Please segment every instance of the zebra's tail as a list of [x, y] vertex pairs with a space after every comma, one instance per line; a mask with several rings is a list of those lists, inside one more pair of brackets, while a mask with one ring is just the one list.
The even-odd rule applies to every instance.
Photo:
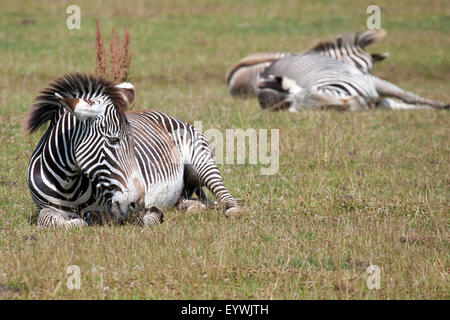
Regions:
[[425, 98], [408, 91], [404, 90], [397, 86], [387, 81], [374, 76], [371, 76], [372, 79], [378, 94], [382, 97], [396, 98], [408, 104], [417, 105], [427, 105], [437, 109], [448, 109], [450, 105], [439, 101], [436, 101]]

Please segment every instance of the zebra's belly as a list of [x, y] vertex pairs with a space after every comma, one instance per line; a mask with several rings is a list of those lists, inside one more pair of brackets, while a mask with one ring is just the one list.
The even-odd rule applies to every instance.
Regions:
[[147, 187], [145, 199], [145, 206], [153, 205], [162, 208], [166, 208], [173, 207], [176, 203], [181, 195], [183, 188], [183, 171], [181, 170], [173, 180], [152, 184]]

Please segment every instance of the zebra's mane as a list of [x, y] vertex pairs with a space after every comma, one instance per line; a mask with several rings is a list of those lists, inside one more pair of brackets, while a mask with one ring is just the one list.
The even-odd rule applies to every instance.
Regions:
[[[385, 37], [386, 31], [382, 29], [378, 30], [370, 30], [363, 32], [356, 33], [351, 32], [340, 35], [334, 40], [330, 41], [321, 41], [312, 48], [304, 53], [307, 54], [314, 53], [329, 56], [347, 64], [352, 65], [365, 73], [370, 73], [373, 66], [373, 62], [384, 60], [388, 55], [388, 53], [379, 54], [379, 53], [372, 54], [365, 51], [365, 47]], [[357, 61], [361, 59], [354, 59], [353, 54], [349, 53], [349, 46], [351, 51], [355, 50], [359, 51], [359, 58], [366, 60], [365, 64], [362, 64]]]
[[36, 98], [34, 103], [31, 107], [26, 126], [26, 128], [31, 134], [48, 121], [63, 108], [54, 93], [58, 93], [65, 98], [79, 98], [92, 99], [101, 96], [109, 96], [111, 100], [117, 108], [121, 117], [125, 119], [125, 113], [127, 105], [122, 96], [119, 89], [111, 82], [104, 78], [80, 73], [71, 73], [63, 76], [50, 83], [48, 87], [42, 90]]
[[344, 47], [348, 45], [353, 46], [358, 46], [362, 49], [371, 44], [378, 41], [386, 36], [386, 31], [382, 29], [376, 30], [370, 30], [363, 32], [356, 33], [350, 32], [343, 34], [339, 35], [335, 40], [327, 40], [318, 42], [318, 43], [306, 52], [322, 52], [327, 50], [331, 47], [337, 46], [338, 47]]

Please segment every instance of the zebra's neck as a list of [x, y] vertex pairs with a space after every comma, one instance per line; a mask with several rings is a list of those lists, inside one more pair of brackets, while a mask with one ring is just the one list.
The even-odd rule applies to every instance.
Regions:
[[[102, 169], [93, 171], [92, 161], [95, 165], [103, 166], [106, 155], [102, 152], [92, 154], [92, 150], [98, 144], [104, 143], [104, 133], [98, 131], [98, 126], [93, 126], [91, 120], [79, 120], [67, 111], [55, 117], [35, 151], [34, 160], [30, 167], [39, 167], [38, 171], [31, 169], [30, 181], [35, 185], [37, 190], [43, 190], [42, 186], [57, 196], [49, 198], [48, 202], [55, 206], [64, 207], [64, 211], [77, 211], [75, 212], [106, 210], [110, 207], [111, 197], [106, 197], [100, 185]], [[125, 136], [130, 140], [131, 156], [135, 157], [132, 141], [133, 137], [132, 129]], [[39, 180], [38, 185], [34, 182]]]
[[51, 207], [58, 208], [64, 211], [73, 211], [79, 205], [89, 205], [92, 201], [92, 195], [93, 189], [89, 181], [80, 171], [75, 161], [74, 150], [74, 141], [76, 136], [80, 134], [80, 130], [75, 125], [75, 120], [73, 116], [67, 113], [56, 115], [52, 120], [45, 134], [41, 139], [33, 153], [28, 170], [28, 183], [34, 198], [37, 200], [41, 207]]

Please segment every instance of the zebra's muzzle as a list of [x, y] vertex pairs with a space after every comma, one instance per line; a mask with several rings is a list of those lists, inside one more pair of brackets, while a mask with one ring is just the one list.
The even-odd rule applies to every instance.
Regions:
[[119, 201], [115, 201], [113, 200], [111, 205], [110, 212], [112, 218], [118, 222], [122, 222], [127, 218], [128, 214], [128, 207], [126, 206], [121, 205]]

